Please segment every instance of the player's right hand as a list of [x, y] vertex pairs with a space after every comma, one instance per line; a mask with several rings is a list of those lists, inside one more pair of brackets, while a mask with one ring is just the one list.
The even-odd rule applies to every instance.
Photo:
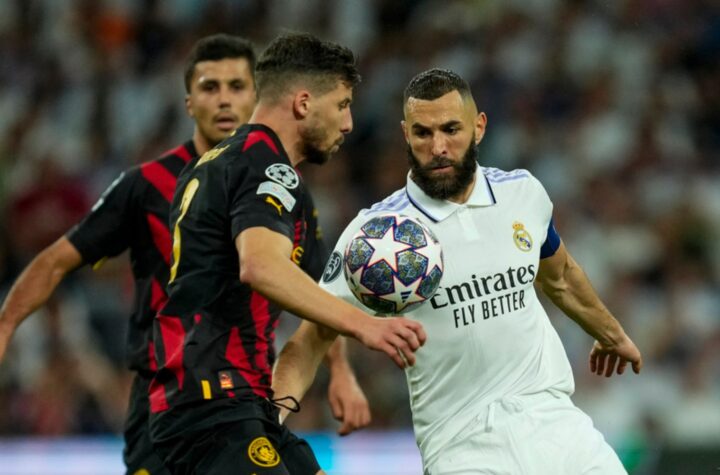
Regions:
[[393, 360], [398, 367], [403, 368], [414, 365], [416, 359], [414, 353], [426, 342], [426, 333], [420, 323], [403, 317], [373, 317], [368, 324], [359, 330], [357, 339], [366, 346], [371, 349], [384, 352]]

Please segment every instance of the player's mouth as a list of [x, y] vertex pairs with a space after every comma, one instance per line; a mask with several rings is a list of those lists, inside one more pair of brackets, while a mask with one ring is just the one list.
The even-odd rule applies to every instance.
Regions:
[[430, 173], [435, 174], [442, 174], [451, 173], [454, 169], [452, 162], [446, 161], [440, 162], [442, 163], [433, 164], [426, 168]]
[[226, 132], [231, 131], [237, 128], [239, 124], [236, 116], [231, 114], [220, 114], [214, 118], [214, 122], [217, 127], [221, 130]]

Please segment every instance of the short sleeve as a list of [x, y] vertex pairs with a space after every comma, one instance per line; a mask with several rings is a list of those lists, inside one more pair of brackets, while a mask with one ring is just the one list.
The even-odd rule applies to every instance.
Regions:
[[253, 146], [250, 151], [241, 153], [233, 158], [227, 169], [226, 184], [229, 197], [231, 228], [233, 238], [249, 227], [265, 227], [286, 236], [292, 240], [294, 236], [294, 216], [300, 212], [299, 207], [303, 206], [302, 199], [303, 185], [294, 169], [287, 164], [264, 143], [260, 143]]
[[346, 228], [337, 242], [325, 266], [320, 283], [321, 287], [332, 294], [348, 302], [365, 311], [369, 311], [352, 293], [344, 277], [343, 262], [344, 251], [348, 243], [354, 235], [360, 228], [363, 221], [360, 217], [356, 217]]
[[123, 252], [130, 246], [132, 226], [132, 216], [135, 211], [133, 204], [135, 188], [139, 172], [136, 168], [122, 173], [112, 182], [82, 221], [75, 226], [67, 233], [66, 237], [80, 253], [85, 263], [94, 263], [106, 257], [113, 257]]
[[553, 256], [560, 245], [561, 239], [555, 227], [553, 217], [553, 204], [546, 190], [539, 180], [533, 177], [534, 182], [537, 188], [537, 192], [539, 196], [538, 202], [540, 206], [540, 210], [544, 225], [546, 228], [543, 244], [540, 250], [540, 258], [542, 259]]

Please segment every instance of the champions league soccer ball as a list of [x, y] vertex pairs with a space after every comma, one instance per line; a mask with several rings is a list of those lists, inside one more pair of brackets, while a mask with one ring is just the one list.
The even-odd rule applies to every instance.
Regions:
[[343, 267], [345, 277], [351, 291], [364, 305], [381, 314], [398, 314], [413, 310], [434, 295], [440, 283], [444, 267], [441, 247], [437, 239], [427, 227], [414, 218], [396, 214], [386, 214], [374, 217], [365, 223], [349, 242], [344, 254]]

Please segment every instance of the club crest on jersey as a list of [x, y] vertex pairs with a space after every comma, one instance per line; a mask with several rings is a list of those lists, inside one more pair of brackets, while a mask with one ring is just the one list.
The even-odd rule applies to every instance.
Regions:
[[528, 252], [532, 249], [533, 241], [531, 236], [522, 223], [515, 221], [512, 226], [514, 230], [513, 237], [514, 242], [517, 248], [524, 252]]
[[269, 166], [265, 171], [266, 176], [277, 183], [289, 189], [293, 189], [297, 187], [299, 183], [299, 177], [293, 168], [287, 164], [276, 163]]
[[266, 437], [258, 437], [251, 442], [248, 448], [248, 455], [251, 461], [257, 465], [263, 467], [272, 467], [276, 466], [280, 463], [280, 459], [279, 455], [270, 442]]
[[338, 251], [334, 251], [330, 257], [326, 265], [322, 278], [322, 282], [328, 283], [334, 281], [340, 274], [342, 267], [342, 256]]

